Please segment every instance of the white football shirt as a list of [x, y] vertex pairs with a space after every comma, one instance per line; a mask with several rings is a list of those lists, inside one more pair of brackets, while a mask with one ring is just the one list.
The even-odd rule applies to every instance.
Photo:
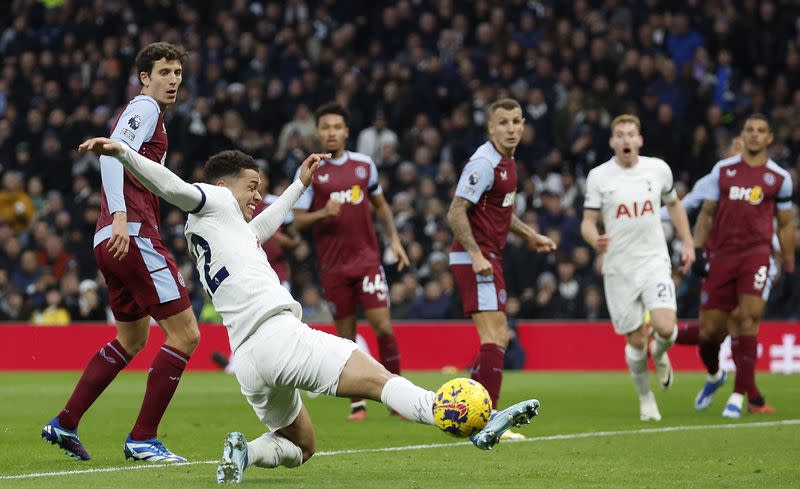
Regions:
[[[301, 306], [281, 284], [276, 273], [269, 263], [252, 226], [246, 222], [237, 202], [230, 190], [225, 187], [201, 183], [193, 185], [203, 193], [201, 204], [188, 215], [185, 232], [191, 253], [195, 259], [201, 282], [211, 297], [213, 305], [227, 327], [231, 349], [235, 351], [249, 336], [255, 332], [264, 320], [286, 309], [301, 320], [302, 316]], [[287, 189], [287, 193], [299, 195], [304, 188], [298, 181]]]
[[668, 204], [677, 199], [671, 169], [662, 159], [640, 156], [637, 163], [629, 168], [619, 165], [614, 157], [590, 171], [588, 175], [584, 209], [600, 210], [605, 231], [609, 236], [609, 245], [603, 264], [603, 274], [627, 273], [649, 264], [671, 264], [660, 217], [661, 202]]

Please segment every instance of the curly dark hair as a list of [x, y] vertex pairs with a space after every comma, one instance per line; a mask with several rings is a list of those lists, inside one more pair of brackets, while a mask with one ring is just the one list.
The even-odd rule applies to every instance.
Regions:
[[214, 184], [221, 179], [228, 177], [236, 177], [244, 170], [250, 169], [258, 172], [259, 167], [253, 157], [238, 150], [224, 150], [209, 157], [204, 166], [204, 178], [207, 184]]
[[350, 113], [345, 107], [340, 104], [336, 102], [329, 102], [319, 107], [315, 112], [315, 117], [317, 126], [321, 117], [328, 114], [339, 115], [344, 119], [345, 126], [349, 126]]
[[182, 46], [163, 42], [156, 42], [148, 45], [141, 49], [136, 57], [135, 62], [137, 73], [145, 72], [151, 74], [155, 62], [163, 58], [169, 61], [179, 60], [183, 64], [186, 60], [187, 56], [187, 52]]

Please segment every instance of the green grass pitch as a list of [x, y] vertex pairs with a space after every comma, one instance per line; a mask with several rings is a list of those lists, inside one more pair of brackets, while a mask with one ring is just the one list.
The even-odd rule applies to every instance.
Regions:
[[[248, 469], [243, 487], [332, 488], [682, 488], [800, 488], [800, 382], [798, 377], [759, 374], [759, 384], [779, 413], [775, 415], [744, 415], [740, 421], [726, 421], [719, 415], [731, 384], [726, 385], [708, 412], [696, 413], [691, 405], [704, 376], [678, 373], [675, 385], [668, 392], [655, 391], [664, 420], [656, 424], [638, 421], [638, 404], [629, 375], [622, 373], [506, 373], [502, 401], [505, 405], [533, 396], [543, 402], [539, 417], [521, 431], [533, 440], [515, 443], [502, 442], [492, 451], [482, 452], [433, 428], [389, 417], [384, 406], [370, 402], [367, 422], [346, 423], [347, 401], [323, 396], [305, 401], [316, 427], [318, 454], [298, 469]], [[122, 373], [82, 420], [80, 436], [94, 458], [88, 462], [75, 462], [39, 438], [41, 427], [62, 407], [77, 378], [78, 373], [0, 373], [0, 487], [29, 488], [190, 488], [217, 487], [214, 460], [219, 457], [225, 433], [238, 429], [251, 439], [264, 431], [240, 392], [234, 377], [220, 373], [187, 373], [160, 427], [160, 437], [170, 449], [196, 463], [189, 465], [162, 467], [124, 462], [121, 446], [138, 412], [145, 383], [144, 373]], [[435, 373], [413, 373], [408, 377], [423, 386], [433, 389], [452, 376]], [[407, 447], [396, 451], [378, 450], [391, 447]], [[66, 471], [82, 471], [64, 475], [49, 474]]]

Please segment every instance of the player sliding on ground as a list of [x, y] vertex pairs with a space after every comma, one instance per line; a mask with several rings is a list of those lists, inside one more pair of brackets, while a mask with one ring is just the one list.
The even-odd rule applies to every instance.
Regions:
[[[360, 351], [352, 341], [311, 329], [301, 321], [301, 306], [280, 283], [260, 245], [276, 231], [293, 205], [310, 184], [322, 158], [330, 158], [331, 154], [313, 154], [302, 163], [299, 176], [273, 204], [253, 219], [253, 212], [261, 197], [257, 190], [259, 179], [254, 159], [238, 151], [224, 151], [209, 158], [204, 167], [205, 183], [188, 184], [164, 167], [142, 157], [124, 145], [106, 138], [93, 138], [80, 145], [79, 150], [115, 157], [148, 189], [189, 214], [185, 232], [203, 284], [228, 331], [231, 348], [236, 358], [235, 372], [243, 393], [260, 419], [270, 431], [249, 442], [238, 432], [228, 434], [217, 476], [219, 482], [241, 482], [245, 468], [251, 465], [262, 467], [297, 467], [309, 459], [315, 451], [315, 436], [310, 417], [301, 400], [298, 389], [344, 397], [358, 396], [384, 403], [408, 419], [431, 425], [436, 423], [433, 413], [434, 393], [419, 387], [402, 377], [392, 374], [371, 357]], [[540, 403], [533, 399], [516, 404], [499, 413], [471, 439], [478, 448], [489, 450], [510, 427], [531, 421]]]

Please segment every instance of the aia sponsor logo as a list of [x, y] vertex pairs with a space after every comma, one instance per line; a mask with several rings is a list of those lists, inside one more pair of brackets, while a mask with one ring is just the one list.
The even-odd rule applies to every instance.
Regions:
[[753, 205], [759, 205], [764, 199], [764, 194], [763, 190], [760, 186], [746, 187], [732, 186], [729, 191], [729, 195], [728, 196], [729, 200], [735, 201], [739, 200], [746, 201]]
[[615, 217], [618, 219], [625, 217], [630, 218], [642, 217], [648, 214], [655, 215], [653, 202], [648, 199], [642, 204], [636, 201], [630, 204], [623, 203], [618, 206]]
[[348, 203], [358, 205], [364, 201], [364, 193], [362, 189], [359, 185], [354, 185], [350, 188], [345, 190], [330, 193], [330, 199], [342, 203]]

